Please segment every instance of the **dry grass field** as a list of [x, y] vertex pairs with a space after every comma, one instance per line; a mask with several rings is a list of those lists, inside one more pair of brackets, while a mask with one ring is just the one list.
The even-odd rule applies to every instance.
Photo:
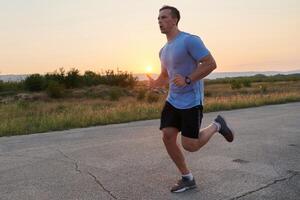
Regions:
[[[113, 86], [105, 86], [101, 85], [99, 86], [68, 90], [68, 97], [56, 99], [50, 98], [43, 92], [38, 93], [20, 94], [16, 97], [11, 97], [3, 98], [0, 104], [0, 136], [4, 136], [28, 134], [75, 128], [126, 122], [159, 118], [161, 109], [164, 103], [166, 97], [166, 93], [157, 91], [152, 93], [145, 87], [141, 86], [130, 89], [126, 89]], [[252, 83], [250, 87], [243, 87], [239, 89], [232, 89], [230, 84], [225, 83], [221, 84], [207, 84], [205, 87], [205, 99], [204, 112], [209, 112], [221, 110], [226, 110], [274, 104], [290, 102], [300, 101], [300, 81], [281, 81], [279, 82], [262, 82]]]

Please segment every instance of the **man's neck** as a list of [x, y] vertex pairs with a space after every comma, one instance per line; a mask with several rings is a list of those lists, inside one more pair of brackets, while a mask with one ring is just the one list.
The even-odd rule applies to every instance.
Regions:
[[173, 40], [179, 33], [180, 32], [178, 28], [174, 28], [176, 29], [173, 29], [170, 33], [166, 34], [167, 40], [169, 42]]

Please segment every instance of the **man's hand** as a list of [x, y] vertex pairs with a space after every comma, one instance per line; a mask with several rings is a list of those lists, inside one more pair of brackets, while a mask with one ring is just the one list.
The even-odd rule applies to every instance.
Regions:
[[173, 82], [176, 86], [181, 87], [186, 86], [185, 77], [181, 76], [180, 74], [176, 74], [174, 80], [173, 78]]
[[146, 74], [146, 75], [149, 80], [149, 86], [150, 88], [154, 88], [155, 86], [155, 80], [148, 74]]

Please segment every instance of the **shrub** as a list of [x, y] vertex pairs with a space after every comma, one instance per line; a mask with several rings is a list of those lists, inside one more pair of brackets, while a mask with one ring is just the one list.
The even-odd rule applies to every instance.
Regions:
[[259, 85], [260, 92], [261, 94], [265, 94], [267, 91], [267, 86], [265, 85]]
[[240, 89], [241, 87], [241, 82], [236, 80], [233, 80], [229, 83], [231, 84], [231, 88], [234, 90], [235, 89]]
[[251, 87], [251, 81], [248, 79], [243, 79], [242, 82], [243, 86], [246, 87]]
[[123, 72], [118, 70], [116, 74], [113, 70], [107, 70], [103, 76], [101, 76], [101, 83], [109, 85], [125, 87], [132, 87], [136, 85], [138, 79], [131, 74], [132, 73]]
[[85, 95], [89, 97], [96, 98], [100, 98], [104, 100], [116, 101], [120, 99], [120, 97], [125, 96], [127, 92], [123, 89], [125, 88], [115, 87], [116, 86], [112, 87], [107, 87], [99, 89], [93, 89], [86, 92]]
[[1, 93], [4, 89], [4, 85], [2, 80], [0, 80], [0, 91]]
[[119, 90], [115, 89], [111, 89], [108, 94], [109, 94], [109, 99], [112, 101], [118, 101], [122, 95]]
[[0, 80], [0, 97], [7, 96], [12, 96], [17, 94], [18, 92], [23, 91], [24, 91], [24, 81], [17, 81], [19, 82], [13, 81], [8, 81], [8, 82]]
[[41, 75], [37, 74], [33, 74], [29, 76], [25, 79], [24, 84], [26, 89], [30, 91], [39, 91], [43, 90], [45, 86], [45, 82], [44, 79]]
[[79, 70], [74, 68], [72, 68], [67, 74], [67, 76], [65, 78], [65, 86], [68, 88], [75, 88], [80, 86], [81, 84], [81, 77], [79, 73]]
[[137, 96], [137, 100], [139, 100], [140, 101], [145, 99], [146, 94], [146, 90], [144, 89], [142, 89], [138, 91]]
[[159, 99], [159, 95], [157, 93], [153, 92], [149, 92], [147, 96], [147, 102], [149, 103], [153, 103], [158, 101]]
[[29, 108], [29, 106], [30, 106], [28, 101], [20, 100], [19, 100], [16, 105], [18, 105], [16, 106], [20, 109], [24, 109], [25, 110]]
[[83, 76], [83, 80], [85, 85], [88, 86], [98, 85], [100, 82], [100, 75], [98, 75], [94, 72], [90, 71], [85, 71], [84, 75]]
[[46, 90], [49, 97], [54, 98], [59, 98], [63, 97], [64, 93], [64, 86], [56, 81], [50, 81], [48, 84], [48, 86]]
[[63, 113], [63, 112], [67, 111], [67, 106], [65, 105], [60, 104], [56, 106], [58, 107], [55, 108], [55, 112], [59, 113]]
[[50, 81], [55, 81], [61, 84], [64, 84], [65, 80], [65, 71], [62, 67], [61, 69], [60, 67], [59, 72], [56, 70], [52, 73], [47, 73], [45, 76], [45, 78], [47, 82]]
[[119, 92], [118, 94], [116, 91], [111, 91], [107, 94], [109, 94], [109, 100], [114, 101], [118, 101], [120, 98]]

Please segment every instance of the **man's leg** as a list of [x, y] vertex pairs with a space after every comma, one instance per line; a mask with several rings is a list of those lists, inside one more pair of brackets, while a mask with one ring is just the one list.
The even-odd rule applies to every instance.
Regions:
[[167, 128], [163, 128], [162, 130], [163, 134], [163, 138], [162, 138], [165, 145], [167, 151], [169, 155], [181, 173], [182, 175], [187, 174], [190, 172], [186, 165], [184, 156], [180, 148], [177, 143], [178, 129], [169, 127]]
[[207, 143], [214, 134], [214, 133], [218, 132], [217, 126], [216, 125], [212, 123], [207, 127], [203, 129], [201, 129], [199, 133], [199, 137], [196, 139], [183, 136], [182, 137], [182, 145], [184, 149], [190, 152], [194, 152], [198, 150]]
[[184, 156], [182, 152], [177, 143], [177, 136], [179, 131], [175, 128], [164, 128], [162, 129], [163, 133], [163, 141], [169, 155], [178, 168], [182, 175], [182, 178], [171, 188], [171, 192], [175, 192], [176, 193], [185, 191], [196, 187], [196, 183], [190, 171], [187, 167], [186, 165]]
[[183, 136], [182, 137], [182, 145], [185, 150], [192, 152], [194, 152], [198, 150], [205, 145], [214, 134], [214, 133], [219, 132], [228, 142], [232, 142], [234, 138], [234, 134], [232, 129], [230, 128], [229, 127], [225, 120], [222, 116], [218, 115], [214, 122], [209, 125], [209, 126], [205, 128], [200, 130], [198, 138], [191, 138]]

